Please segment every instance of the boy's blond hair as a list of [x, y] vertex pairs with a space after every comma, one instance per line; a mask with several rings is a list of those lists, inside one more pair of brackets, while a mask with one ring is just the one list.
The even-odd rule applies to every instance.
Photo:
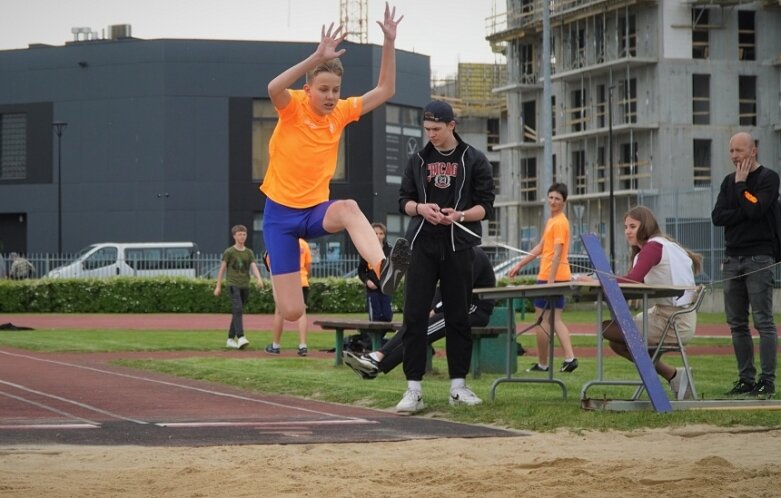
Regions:
[[247, 228], [243, 225], [239, 224], [232, 227], [231, 232], [232, 236], [239, 232], [248, 232]]
[[316, 76], [318, 74], [322, 72], [328, 72], [336, 75], [342, 78], [344, 70], [343, 66], [339, 58], [335, 58], [324, 62], [307, 72], [306, 77], [306, 83], [310, 84]]

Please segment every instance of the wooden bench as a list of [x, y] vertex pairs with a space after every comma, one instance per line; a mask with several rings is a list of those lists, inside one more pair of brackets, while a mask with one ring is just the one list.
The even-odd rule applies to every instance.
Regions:
[[319, 326], [325, 330], [334, 330], [336, 335], [335, 354], [335, 365], [342, 365], [342, 352], [344, 348], [344, 330], [354, 330], [361, 334], [364, 333], [370, 337], [372, 344], [372, 350], [377, 350], [381, 348], [383, 336], [388, 332], [397, 331], [402, 327], [402, 322], [381, 322], [377, 321], [344, 319], [345, 320], [317, 320], [312, 323]]
[[[365, 333], [370, 337], [373, 351], [379, 350], [382, 345], [382, 338], [388, 332], [395, 332], [401, 329], [402, 322], [383, 322], [364, 320], [343, 319], [345, 320], [317, 320], [312, 322], [325, 330], [334, 330], [336, 338], [335, 343], [335, 365], [339, 366], [343, 363], [342, 358], [342, 352], [344, 348], [344, 330], [355, 330], [360, 334]], [[495, 338], [507, 331], [506, 327], [492, 326], [472, 327], [472, 336], [473, 342], [472, 357], [470, 369], [474, 378], [480, 378], [480, 362], [481, 340], [487, 338]], [[432, 362], [431, 348], [427, 348], [427, 372], [431, 372]]]

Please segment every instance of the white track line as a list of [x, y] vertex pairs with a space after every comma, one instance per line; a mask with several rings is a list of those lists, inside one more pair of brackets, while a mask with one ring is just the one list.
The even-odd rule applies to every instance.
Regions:
[[59, 361], [46, 359], [0, 350], [0, 354], [48, 363], [110, 375], [164, 385], [177, 388], [199, 392], [211, 395], [236, 399], [261, 404], [283, 408], [345, 420], [359, 421], [365, 423], [371, 422], [366, 419], [358, 417], [351, 417], [322, 411], [303, 408], [249, 397], [181, 384], [107, 370]]
[[[45, 424], [47, 425], [68, 426], [66, 427], [76, 426], [80, 426], [82, 429], [84, 426], [97, 427], [101, 426], [98, 422], [92, 421], [50, 406], [40, 403], [5, 392], [0, 391], [0, 396], [3, 396], [14, 399], [18, 401], [36, 406], [44, 410], [50, 411], [69, 418], [82, 421], [84, 424]], [[20, 426], [11, 426], [15, 428]]]
[[273, 422], [221, 422], [217, 421], [213, 422], [160, 422], [154, 424], [163, 427], [238, 427], [242, 426], [263, 427], [295, 427], [302, 426], [325, 425], [363, 424], [368, 423], [373, 424], [379, 422], [360, 419], [351, 419], [349, 420], [332, 420], [310, 421], [303, 421], [299, 422], [295, 421]]
[[59, 396], [28, 388], [24, 386], [9, 382], [0, 380], [0, 384], [7, 385], [23, 391], [54, 399], [77, 406], [82, 408], [109, 416], [115, 418], [140, 424], [148, 424], [148, 422], [133, 419], [86, 404], [73, 400], [65, 398]]

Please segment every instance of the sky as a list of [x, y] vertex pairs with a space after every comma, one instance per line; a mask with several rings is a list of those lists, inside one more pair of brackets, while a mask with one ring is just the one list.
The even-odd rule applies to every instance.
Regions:
[[[0, 50], [25, 48], [32, 43], [61, 45], [74, 39], [71, 27], [89, 27], [100, 36], [110, 24], [131, 24], [133, 37], [145, 39], [170, 38], [318, 42], [322, 24], [339, 23], [340, 0], [0, 0]], [[488, 19], [505, 11], [505, 0], [395, 0], [390, 3], [403, 18], [398, 28], [396, 48], [431, 56], [432, 78], [444, 78], [454, 75], [458, 62], [504, 63], [503, 57], [493, 53], [486, 39]], [[384, 1], [368, 0], [368, 43], [382, 44], [382, 31], [375, 21], [383, 19]]]

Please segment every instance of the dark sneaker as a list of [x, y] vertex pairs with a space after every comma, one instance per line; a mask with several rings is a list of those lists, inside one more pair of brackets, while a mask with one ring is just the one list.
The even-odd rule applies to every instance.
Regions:
[[521, 356], [525, 355], [526, 351], [523, 346], [519, 343], [517, 343], [517, 356]]
[[303, 357], [307, 356], [308, 352], [308, 348], [306, 347], [299, 347], [297, 353], [297, 355]]
[[751, 394], [754, 389], [755, 384], [747, 382], [741, 379], [737, 380], [732, 389], [725, 394], [731, 397], [738, 397], [745, 396]]
[[543, 368], [537, 362], [530, 367], [526, 369], [526, 372], [548, 372], [550, 368], [550, 366]]
[[279, 347], [274, 347], [273, 344], [270, 344], [265, 347], [265, 352], [272, 354], [280, 354], [281, 351]]
[[381, 264], [380, 279], [380, 289], [383, 294], [392, 296], [395, 290], [405, 273], [409, 265], [410, 257], [410, 249], [408, 241], [403, 238], [398, 238], [395, 243], [388, 258], [384, 259]]
[[349, 351], [343, 351], [342, 355], [344, 363], [361, 377], [361, 378], [366, 380], [375, 378], [380, 371], [378, 362], [375, 359], [368, 355], [357, 355]]
[[560, 372], [572, 372], [576, 369], [578, 368], [578, 360], [574, 357], [573, 360], [569, 361], [563, 361], [560, 369]]
[[774, 383], [761, 378], [749, 395], [752, 397], [756, 397], [757, 399], [764, 400], [772, 399], [774, 397], [775, 393]]

